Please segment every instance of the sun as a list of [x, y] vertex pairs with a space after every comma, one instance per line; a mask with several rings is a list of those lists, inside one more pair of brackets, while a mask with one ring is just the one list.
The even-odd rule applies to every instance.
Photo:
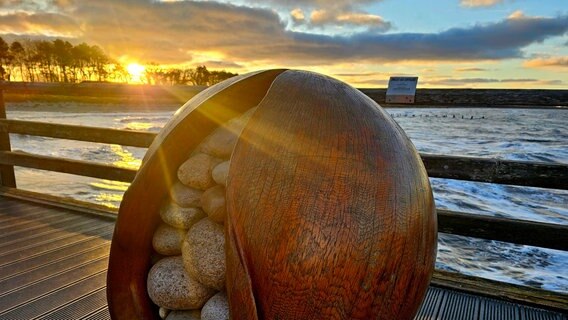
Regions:
[[131, 77], [131, 81], [136, 83], [140, 83], [142, 81], [142, 77], [144, 73], [145, 69], [145, 67], [144, 66], [137, 63], [130, 63], [126, 68]]

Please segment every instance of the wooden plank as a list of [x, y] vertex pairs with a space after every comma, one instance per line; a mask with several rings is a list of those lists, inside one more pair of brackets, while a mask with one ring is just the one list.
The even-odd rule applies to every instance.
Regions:
[[101, 309], [105, 308], [107, 304], [106, 299], [106, 288], [102, 288], [92, 292], [92, 293], [82, 296], [68, 304], [65, 305], [60, 308], [46, 314], [38, 318], [38, 320], [45, 320], [52, 319], [50, 320], [71, 319], [83, 319], [87, 316], [93, 313], [93, 309], [96, 313]]
[[[16, 188], [16, 183], [14, 169], [12, 165], [0, 165], [0, 184], [3, 186]], [[0, 132], [0, 151], [11, 151], [10, 138], [8, 133], [4, 132]], [[6, 119], [6, 111], [4, 102], [3, 91], [0, 87], [0, 119]]]
[[87, 264], [95, 260], [108, 257], [110, 249], [110, 242], [103, 245], [75, 255], [70, 255], [63, 259], [52, 261], [44, 260], [42, 266], [21, 273], [15, 274], [0, 281], [0, 295], [5, 295], [10, 292], [15, 291], [22, 287], [29, 286], [37, 282], [41, 281], [45, 278], [60, 274]]
[[68, 286], [89, 277], [94, 274], [102, 273], [104, 278], [104, 273], [108, 264], [108, 257], [104, 257], [82, 265], [78, 267], [53, 276], [44, 278], [42, 281], [36, 282], [30, 285], [22, 287], [17, 290], [10, 293], [10, 299], [7, 299], [5, 294], [0, 295], [0, 318], [6, 317], [3, 313], [22, 305], [30, 302], [40, 297]]
[[[87, 295], [104, 287], [106, 276], [105, 270], [93, 264], [86, 270], [76, 278], [65, 279], [68, 283], [62, 280], [61, 287], [56, 287], [54, 291], [43, 294], [40, 292], [34, 292], [30, 294], [35, 298], [23, 305], [19, 305], [0, 315], [0, 318], [7, 319], [32, 319], [38, 317], [62, 306], [66, 305], [81, 296]], [[24, 296], [29, 293], [26, 289]], [[92, 309], [95, 310], [97, 306]], [[102, 262], [106, 262], [104, 259]]]
[[420, 154], [430, 177], [464, 180], [525, 186], [568, 190], [568, 165], [543, 163], [480, 158], [424, 154]]
[[444, 210], [437, 210], [438, 218], [438, 232], [447, 233], [486, 239], [540, 247], [568, 251], [568, 225], [563, 225], [512, 219], [487, 216]]
[[444, 288], [448, 288], [467, 292], [478, 295], [486, 296], [512, 302], [552, 309], [564, 312], [568, 312], [568, 294], [566, 294], [529, 287], [506, 283], [488, 279], [445, 271], [440, 270], [436, 270], [432, 278], [431, 285]]
[[[156, 133], [137, 131], [74, 125], [49, 123], [32, 121], [0, 119], [0, 132], [5, 135], [7, 133], [13, 133], [47, 137], [74, 140], [100, 143], [117, 144], [125, 146], [130, 146], [147, 148], [150, 145], [157, 134]], [[2, 116], [0, 108], [0, 117]]]
[[116, 221], [116, 215], [118, 211], [116, 208], [112, 208], [94, 203], [82, 201], [67, 197], [56, 196], [37, 192], [14, 188], [0, 187], [0, 195], [6, 197], [26, 201], [23, 203], [33, 203], [60, 209], [71, 210], [78, 213], [93, 215], [112, 221]]
[[0, 164], [15, 165], [25, 167], [71, 174], [110, 180], [126, 182], [131, 182], [135, 177], [137, 170], [122, 168], [114, 166], [87, 161], [79, 160], [64, 159], [47, 156], [30, 154], [19, 152], [0, 151]]
[[59, 220], [50, 224], [40, 224], [29, 228], [25, 228], [21, 230], [16, 229], [9, 232], [5, 232], [0, 235], [0, 240], [1, 246], [6, 246], [19, 241], [26, 238], [31, 237], [36, 237], [41, 234], [53, 232], [53, 231], [63, 227], [72, 225], [76, 223], [83, 223], [84, 221], [78, 216], [69, 215], [60, 218]]
[[11, 198], [21, 200], [25, 203], [32, 203], [59, 209], [72, 210], [77, 213], [92, 215], [111, 221], [115, 221], [116, 219], [117, 209], [101, 205], [95, 203], [78, 200], [71, 198], [51, 195], [27, 190], [12, 188], [0, 187], [0, 195], [7, 198]]
[[84, 239], [84, 241], [76, 241], [80, 239], [80, 237], [76, 235], [77, 240], [73, 237], [73, 243], [69, 245], [63, 245], [54, 250], [33, 255], [30, 257], [20, 257], [20, 259], [13, 261], [6, 265], [0, 266], [0, 281], [1, 281], [9, 277], [13, 277], [41, 267], [48, 263], [52, 263], [66, 259], [72, 256], [76, 256], [80, 254], [86, 253], [94, 249], [97, 249], [108, 244], [109, 240], [94, 236], [94, 237]]
[[96, 312], [84, 318], [84, 320], [106, 320], [111, 319], [111, 318], [108, 306], [104, 306], [106, 307], [102, 308]]
[[452, 294], [447, 294], [446, 297], [440, 307], [438, 315], [438, 319], [445, 320], [452, 320], [456, 319], [465, 320], [478, 320], [480, 299], [474, 296], [465, 294], [454, 293]]
[[0, 246], [0, 265], [2, 266], [11, 264], [27, 257], [32, 257], [38, 255], [67, 246], [79, 241], [93, 237], [102, 237], [109, 240], [111, 237], [106, 233], [110, 230], [111, 232], [113, 228], [100, 223], [101, 222], [93, 219], [89, 220], [85, 219], [86, 220], [65, 230], [59, 230], [56, 232], [44, 234], [24, 241], [19, 241], [15, 244], [6, 247]]
[[429, 288], [423, 301], [417, 314], [414, 319], [417, 320], [424, 320], [435, 319], [443, 302], [446, 298], [448, 291], [440, 288], [430, 287]]

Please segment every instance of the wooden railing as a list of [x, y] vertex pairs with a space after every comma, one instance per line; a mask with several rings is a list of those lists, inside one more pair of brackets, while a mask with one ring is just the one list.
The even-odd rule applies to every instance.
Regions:
[[[56, 124], [6, 119], [3, 101], [0, 90], [0, 165], [1, 183], [0, 190], [4, 195], [37, 200], [53, 205], [78, 206], [91, 211], [114, 211], [88, 203], [49, 195], [17, 190], [13, 167], [18, 166], [104, 179], [127, 182], [132, 181], [137, 171], [89, 161], [75, 160], [11, 151], [9, 133], [92, 142], [114, 144], [147, 148], [157, 135], [153, 133], [80, 126]], [[515, 185], [568, 190], [568, 165], [532, 162], [421, 154], [425, 166], [430, 177]], [[480, 215], [438, 209], [438, 228], [439, 232], [540, 247], [568, 251], [568, 225], [562, 225]], [[480, 278], [436, 270], [433, 280], [434, 284], [451, 287], [488, 295], [497, 295], [503, 298], [564, 310], [568, 308], [568, 295], [502, 283]]]

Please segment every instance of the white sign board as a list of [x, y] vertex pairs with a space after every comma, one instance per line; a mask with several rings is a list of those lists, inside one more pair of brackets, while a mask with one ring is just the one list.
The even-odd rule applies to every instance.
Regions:
[[415, 96], [418, 77], [390, 77], [387, 91], [386, 96], [386, 103], [414, 103]]

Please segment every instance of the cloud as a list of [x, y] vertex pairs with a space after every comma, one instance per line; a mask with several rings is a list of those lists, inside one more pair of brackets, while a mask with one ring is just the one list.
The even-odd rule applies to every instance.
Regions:
[[[322, 35], [295, 33], [294, 36], [296, 49], [287, 53], [296, 55], [300, 58], [307, 58], [311, 56], [326, 57], [330, 59], [353, 59], [377, 61], [425, 60], [430, 61], [441, 60], [445, 61], [490, 60], [496, 60], [523, 57], [522, 49], [531, 44], [541, 42], [548, 38], [565, 34], [568, 30], [568, 15], [551, 18], [528, 18], [506, 19], [499, 22], [473, 26], [466, 28], [453, 28], [437, 33], [401, 33], [377, 34], [370, 32], [366, 32], [355, 34], [349, 37], [330, 37]], [[310, 46], [302, 46], [308, 43], [315, 44]]]
[[455, 69], [455, 71], [460, 72], [481, 72], [488, 71], [488, 69], [475, 67], [471, 67], [469, 68], [459, 68]]
[[[450, 29], [436, 33], [381, 33], [371, 30], [340, 36], [333, 36], [311, 32], [301, 32], [288, 29], [287, 24], [273, 9], [254, 8], [214, 2], [179, 1], [171, 2], [159, 2], [148, 0], [124, 0], [120, 1], [104, 0], [76, 0], [72, 3], [61, 7], [61, 13], [37, 14], [9, 14], [0, 17], [0, 35], [13, 32], [17, 25], [20, 34], [34, 34], [44, 31], [75, 35], [76, 40], [99, 45], [115, 58], [126, 55], [141, 62], [154, 61], [160, 63], [184, 63], [199, 55], [199, 61], [238, 61], [242, 64], [251, 63], [258, 65], [301, 66], [352, 62], [373, 63], [407, 61], [456, 61], [495, 60], [523, 57], [523, 48], [551, 37], [564, 35], [568, 30], [568, 15], [553, 17], [528, 17], [508, 18], [497, 22]], [[364, 18], [356, 15], [344, 18], [351, 24]], [[319, 4], [317, 0], [304, 3]], [[289, 1], [295, 5], [303, 1]]]
[[209, 60], [199, 63], [200, 64], [215, 69], [223, 69], [227, 68], [234, 69], [242, 68], [243, 66], [237, 63], [230, 61]]
[[512, 83], [536, 83], [541, 81], [533, 78], [508, 78], [504, 79], [488, 78], [441, 78], [437, 79], [425, 79], [422, 84], [435, 85], [462, 86], [467, 85], [492, 84], [501, 83], [501, 84]]
[[336, 0], [332, 1], [326, 0], [249, 0], [245, 2], [252, 4], [271, 5], [283, 8], [296, 8], [300, 7], [307, 8], [320, 8], [339, 7], [343, 8], [352, 7], [356, 7], [377, 2], [377, 0]]
[[563, 68], [568, 68], [568, 56], [558, 56], [560, 57], [537, 58], [525, 61], [523, 64], [524, 67], [533, 68], [545, 68], [549, 67], [556, 68], [560, 67]]
[[504, 2], [504, 0], [461, 0], [459, 4], [465, 7], [490, 7]]
[[358, 73], [354, 72], [356, 73], [336, 73], [333, 75], [340, 77], [372, 77], [383, 76], [387, 75], [387, 73], [381, 72], [364, 72]]
[[291, 16], [293, 22], [297, 24], [300, 24], [305, 22], [305, 15], [302, 9], [298, 8], [294, 8], [290, 13], [290, 17]]
[[388, 31], [391, 27], [391, 23], [386, 21], [381, 16], [366, 13], [356, 12], [338, 12], [325, 9], [313, 10], [310, 16], [310, 22], [312, 26], [324, 26], [328, 25], [341, 26], [358, 26], [367, 27], [376, 31]]
[[65, 15], [54, 13], [37, 13], [15, 12], [11, 14], [0, 15], [0, 33], [5, 34], [15, 34], [40, 35], [66, 37], [75, 37], [80, 35], [79, 24], [72, 18]]

